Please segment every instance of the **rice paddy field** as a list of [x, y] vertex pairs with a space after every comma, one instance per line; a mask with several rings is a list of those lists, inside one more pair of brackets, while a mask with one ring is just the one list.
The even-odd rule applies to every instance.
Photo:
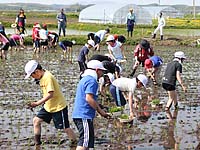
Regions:
[[[136, 91], [136, 95], [142, 99], [141, 107], [135, 111], [136, 118], [129, 124], [121, 124], [118, 119], [114, 117], [108, 120], [97, 115], [95, 119], [95, 150], [164, 150], [168, 149], [183, 150], [198, 150], [200, 146], [200, 76], [199, 78], [200, 71], [199, 67], [200, 55], [200, 49], [196, 47], [162, 46], [154, 46], [155, 55], [160, 56], [164, 62], [160, 75], [161, 80], [167, 63], [173, 59], [174, 52], [180, 50], [185, 52], [187, 59], [183, 64], [183, 72], [182, 76], [184, 82], [187, 87], [187, 93], [184, 93], [179, 85], [177, 87], [179, 98], [179, 109], [175, 110], [173, 106], [169, 112], [165, 112], [162, 106], [156, 107], [152, 107], [149, 102], [145, 103], [147, 100], [147, 96], [144, 91]], [[7, 61], [0, 61], [0, 146], [2, 150], [30, 150], [34, 149], [34, 137], [32, 119], [40, 108], [40, 106], [32, 110], [28, 109], [26, 104], [31, 101], [39, 100], [42, 96], [39, 85], [35, 84], [34, 79], [24, 80], [25, 73], [23, 68], [27, 62], [32, 59], [38, 60], [44, 68], [52, 72], [59, 82], [64, 95], [69, 104], [69, 117], [71, 125], [78, 137], [78, 132], [71, 118], [71, 113], [73, 108], [73, 104], [76, 91], [76, 87], [79, 80], [79, 70], [78, 63], [76, 62], [79, 50], [82, 47], [76, 44], [73, 48], [73, 60], [72, 64], [62, 59], [62, 53], [60, 49], [56, 53], [51, 51], [37, 55], [33, 55], [33, 51], [29, 48], [22, 50], [9, 52]], [[42, 124], [42, 141], [41, 150], [66, 150], [75, 149], [68, 146], [69, 141], [67, 136], [63, 132], [55, 130], [53, 123], [49, 124]], [[168, 97], [166, 92], [159, 84], [156, 88], [150, 81], [147, 88], [151, 96], [158, 99], [166, 104]], [[134, 46], [125, 45], [127, 61], [123, 66], [124, 71], [122, 76], [127, 76], [131, 71], [133, 60], [133, 50]], [[112, 99], [107, 100], [99, 96], [99, 101], [106, 109], [113, 105]], [[106, 46], [102, 46], [100, 52], [90, 50], [90, 56], [96, 53], [107, 54]], [[126, 114], [130, 113], [126, 107], [120, 113]], [[143, 70], [141, 65], [137, 70], [136, 75]]]

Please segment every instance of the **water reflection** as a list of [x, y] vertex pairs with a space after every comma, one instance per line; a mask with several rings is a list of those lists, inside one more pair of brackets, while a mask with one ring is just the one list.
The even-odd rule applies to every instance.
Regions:
[[178, 115], [178, 111], [177, 109], [173, 111], [173, 113], [170, 112], [172, 111], [166, 111], [166, 113], [168, 120], [168, 124], [167, 137], [164, 144], [164, 148], [167, 149], [171, 149], [178, 150], [178, 143], [175, 139], [174, 133], [174, 129], [176, 125], [177, 115]]

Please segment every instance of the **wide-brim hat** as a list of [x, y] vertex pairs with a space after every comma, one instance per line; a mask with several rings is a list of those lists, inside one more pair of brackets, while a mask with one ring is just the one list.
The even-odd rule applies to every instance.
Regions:
[[11, 24], [12, 29], [13, 28], [16, 28], [18, 26], [16, 25], [18, 24], [15, 23]]
[[145, 88], [146, 88], [146, 86], [148, 82], [148, 78], [143, 74], [139, 74], [137, 77], [138, 80], [142, 83]]

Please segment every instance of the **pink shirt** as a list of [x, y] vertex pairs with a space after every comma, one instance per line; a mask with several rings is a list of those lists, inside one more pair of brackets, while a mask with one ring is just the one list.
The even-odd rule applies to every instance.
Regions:
[[3, 35], [0, 33], [0, 43], [1, 41], [4, 45], [5, 44], [9, 42], [7, 38]]
[[21, 36], [17, 34], [14, 34], [9, 37], [13, 39], [16, 41], [17, 41], [21, 40]]

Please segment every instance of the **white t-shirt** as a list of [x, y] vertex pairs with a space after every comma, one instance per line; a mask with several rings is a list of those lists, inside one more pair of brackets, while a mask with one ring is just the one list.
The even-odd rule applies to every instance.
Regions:
[[122, 44], [120, 42], [116, 41], [116, 43], [114, 47], [113, 47], [109, 45], [108, 46], [108, 50], [111, 50], [116, 60], [117, 59], [123, 59], [123, 57], [121, 49]]
[[94, 36], [98, 36], [102, 42], [103, 38], [104, 39], [106, 32], [105, 30], [100, 30], [94, 34], [96, 35]]
[[48, 32], [49, 31], [42, 29], [39, 31], [39, 35], [41, 39], [46, 40], [48, 39]]
[[122, 78], [115, 79], [112, 84], [117, 87], [118, 87], [120, 91], [129, 92], [135, 93], [134, 92], [135, 90], [137, 85], [136, 78], [130, 79], [131, 78], [120, 77]]

